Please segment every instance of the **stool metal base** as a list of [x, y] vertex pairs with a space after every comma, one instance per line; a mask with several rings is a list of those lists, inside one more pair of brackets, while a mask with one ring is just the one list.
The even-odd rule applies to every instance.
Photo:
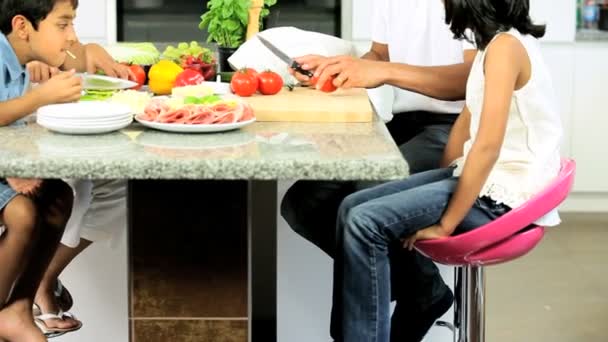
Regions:
[[450, 329], [454, 335], [454, 342], [485, 342], [485, 275], [483, 267], [470, 265], [456, 268], [454, 274], [455, 282], [454, 323], [438, 321], [436, 325]]

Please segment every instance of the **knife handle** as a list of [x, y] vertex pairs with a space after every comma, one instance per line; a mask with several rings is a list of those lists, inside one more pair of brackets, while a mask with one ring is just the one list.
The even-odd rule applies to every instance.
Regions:
[[303, 69], [301, 65], [295, 61], [293, 61], [290, 67], [297, 72], [303, 75], [307, 76], [311, 78], [315, 75], [314, 74], [312, 71]]

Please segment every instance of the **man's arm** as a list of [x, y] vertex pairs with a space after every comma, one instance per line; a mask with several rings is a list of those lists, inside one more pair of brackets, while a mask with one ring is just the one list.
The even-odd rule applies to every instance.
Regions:
[[390, 84], [397, 87], [438, 99], [450, 101], [465, 99], [467, 79], [477, 50], [465, 50], [463, 63], [445, 66], [416, 66], [404, 64], [392, 63], [388, 63], [383, 71], [386, 84]]
[[68, 56], [65, 63], [61, 68], [63, 70], [69, 70], [73, 69], [82, 72], [95, 73], [99, 70], [102, 70], [106, 75], [114, 77], [119, 77], [127, 80], [131, 75], [128, 67], [119, 63], [116, 63], [112, 57], [102, 46], [93, 43], [84, 45], [77, 41], [70, 47], [69, 51], [76, 57], [75, 59]]
[[372, 45], [369, 51], [361, 57], [363, 59], [375, 61], [383, 61], [387, 62], [390, 60], [389, 57], [389, 52], [388, 45], [375, 42], [372, 42]]
[[295, 59], [308, 70], [315, 70], [315, 74], [318, 78], [318, 84], [324, 84], [330, 77], [334, 77], [334, 86], [344, 88], [362, 87], [367, 88], [374, 88], [386, 84], [418, 93], [441, 100], [451, 101], [464, 99], [466, 91], [466, 83], [476, 52], [475, 50], [465, 50], [464, 55], [464, 63], [444, 66], [416, 66], [405, 64], [388, 62], [388, 46], [384, 48], [380, 45], [370, 51], [362, 58], [354, 58], [350, 56], [340, 56], [329, 58], [320, 58], [316, 56], [307, 56]]
[[73, 69], [82, 72], [86, 71], [87, 65], [87, 59], [86, 48], [83, 44], [77, 41], [69, 48], [70, 53], [76, 58], [73, 58], [68, 54], [64, 63], [61, 67], [62, 70], [69, 70]]

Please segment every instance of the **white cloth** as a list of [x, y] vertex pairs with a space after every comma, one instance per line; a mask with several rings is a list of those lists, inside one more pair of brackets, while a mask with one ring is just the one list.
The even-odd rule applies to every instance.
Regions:
[[120, 232], [126, 230], [127, 226], [126, 180], [65, 180], [74, 189], [74, 203], [71, 215], [60, 243], [73, 248], [78, 246], [81, 238], [91, 241], [109, 240], [113, 245], [118, 238]]
[[[259, 33], [261, 35], [284, 53], [291, 57], [298, 57], [310, 54], [326, 56], [347, 55], [355, 55], [355, 47], [351, 42], [332, 36], [316, 32], [302, 30], [294, 27], [278, 27], [269, 29]], [[236, 70], [247, 67], [255, 68], [258, 71], [271, 70], [276, 72], [282, 76], [286, 82], [295, 83], [296, 79], [291, 76], [288, 72], [288, 67], [286, 63], [276, 56], [257, 39], [255, 37], [242, 44], [237, 50], [228, 60], [229, 64]]]
[[[532, 70], [531, 78], [525, 86], [513, 93], [505, 135], [499, 156], [479, 196], [487, 196], [500, 203], [516, 208], [540, 191], [559, 174], [560, 166], [560, 149], [562, 133], [562, 127], [560, 115], [556, 107], [556, 99], [549, 71], [542, 57], [538, 40], [529, 35], [521, 35], [517, 30], [513, 29], [507, 33], [518, 39], [524, 46], [530, 59]], [[467, 86], [466, 104], [471, 113], [470, 138], [464, 145], [464, 157], [458, 160], [454, 176], [461, 175], [468, 154], [471, 149], [477, 135], [483, 106], [485, 83], [484, 63], [487, 49], [478, 54], [472, 67]], [[549, 226], [560, 224], [556, 209], [536, 223]]]
[[[465, 41], [455, 40], [453, 35], [445, 21], [445, 11], [442, 1], [428, 0], [374, 0], [372, 28], [372, 41], [388, 45], [389, 53], [391, 62], [422, 66], [437, 66], [458, 64], [463, 62], [463, 50], [475, 48]], [[436, 100], [429, 97], [398, 88], [392, 87], [394, 92], [393, 97], [392, 112], [397, 113], [421, 110], [439, 113], [460, 114], [465, 102], [452, 102]], [[392, 119], [392, 114], [382, 114], [384, 120]]]

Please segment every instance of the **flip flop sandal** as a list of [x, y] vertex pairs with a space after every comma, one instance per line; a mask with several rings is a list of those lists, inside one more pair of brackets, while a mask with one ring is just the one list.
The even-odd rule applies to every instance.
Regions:
[[54, 291], [54, 295], [57, 303], [60, 309], [65, 312], [70, 310], [73, 306], [74, 302], [72, 297], [69, 291], [63, 285], [58, 278]]
[[[50, 313], [37, 315], [34, 316], [34, 320], [36, 324], [47, 338], [51, 338], [60, 336], [67, 333], [72, 332], [79, 330], [84, 325], [80, 321], [79, 322], [74, 315], [68, 312], [64, 312], [60, 311], [59, 313], [55, 314]], [[50, 328], [46, 325], [46, 321], [51, 319], [56, 320], [63, 320], [66, 318], [77, 320], [79, 324], [76, 326], [69, 328]], [[40, 312], [39, 306], [35, 305], [37, 307], [37, 311]]]

